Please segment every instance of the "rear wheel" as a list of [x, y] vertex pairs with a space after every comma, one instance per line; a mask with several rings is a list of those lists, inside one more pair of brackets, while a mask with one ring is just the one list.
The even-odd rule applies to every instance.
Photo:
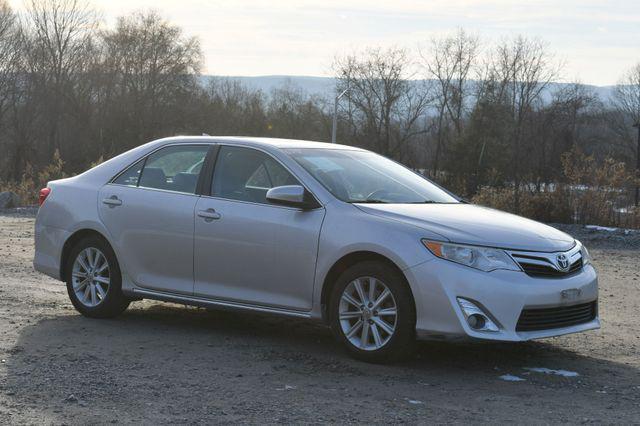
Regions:
[[404, 277], [394, 268], [381, 262], [367, 261], [352, 266], [342, 273], [333, 289], [331, 301], [331, 323], [333, 331], [346, 347], [350, 354], [359, 359], [371, 362], [384, 362], [396, 360], [411, 353], [415, 337], [415, 309], [412, 296]]
[[121, 288], [122, 281], [119, 266], [114, 253], [110, 246], [100, 238], [94, 237], [88, 237], [79, 241], [70, 251], [65, 268], [67, 288], [70, 299], [75, 308], [82, 314], [88, 317], [99, 318], [108, 318], [117, 316], [127, 308], [130, 302], [123, 294]]

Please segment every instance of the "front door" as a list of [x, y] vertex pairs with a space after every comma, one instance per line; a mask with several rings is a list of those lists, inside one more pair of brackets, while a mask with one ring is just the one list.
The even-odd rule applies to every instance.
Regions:
[[194, 211], [198, 198], [195, 194], [200, 170], [209, 147], [205, 145], [176, 145], [163, 148], [132, 166], [110, 183], [101, 189], [98, 200], [100, 215], [118, 249], [118, 258], [124, 270], [137, 286], [169, 292], [193, 294], [193, 243]]
[[299, 209], [269, 204], [266, 199], [267, 190], [275, 186], [299, 184], [298, 180], [276, 160], [264, 152], [245, 147], [221, 146], [216, 163], [210, 197], [201, 197], [196, 204], [194, 265], [195, 279], [194, 294], [199, 296], [245, 303], [307, 311], [311, 309], [314, 279], [319, 235], [324, 213], [324, 208], [305, 211]]

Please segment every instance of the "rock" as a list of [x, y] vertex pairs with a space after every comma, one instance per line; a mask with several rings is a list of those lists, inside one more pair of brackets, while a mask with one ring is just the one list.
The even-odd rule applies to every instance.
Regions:
[[21, 203], [19, 196], [13, 192], [7, 191], [5, 192], [0, 192], [0, 209], [7, 209], [14, 208], [18, 207]]
[[71, 394], [66, 398], [65, 397], [64, 402], [70, 403], [74, 403], [78, 402], [78, 398], [75, 395]]

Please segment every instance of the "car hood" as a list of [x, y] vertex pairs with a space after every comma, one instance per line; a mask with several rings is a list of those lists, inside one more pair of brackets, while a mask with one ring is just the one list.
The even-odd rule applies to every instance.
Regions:
[[515, 215], [492, 209], [469, 204], [357, 204], [356, 206], [364, 212], [413, 225], [438, 234], [452, 242], [466, 244], [487, 246], [518, 250], [549, 252], [568, 250], [574, 246], [575, 240], [570, 236], [556, 229], [538, 222]]

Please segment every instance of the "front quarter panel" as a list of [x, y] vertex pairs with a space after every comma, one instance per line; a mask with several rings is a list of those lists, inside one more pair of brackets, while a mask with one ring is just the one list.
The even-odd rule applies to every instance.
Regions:
[[434, 258], [421, 243], [421, 238], [428, 238], [442, 240], [442, 236], [417, 227], [379, 217], [365, 213], [353, 205], [338, 201], [334, 201], [326, 205], [326, 214], [321, 233], [319, 243], [317, 270], [314, 288], [314, 299], [312, 315], [315, 318], [322, 318], [321, 298], [323, 285], [327, 275], [335, 263], [348, 254], [364, 251], [372, 252], [386, 257], [402, 270], [406, 269]]

